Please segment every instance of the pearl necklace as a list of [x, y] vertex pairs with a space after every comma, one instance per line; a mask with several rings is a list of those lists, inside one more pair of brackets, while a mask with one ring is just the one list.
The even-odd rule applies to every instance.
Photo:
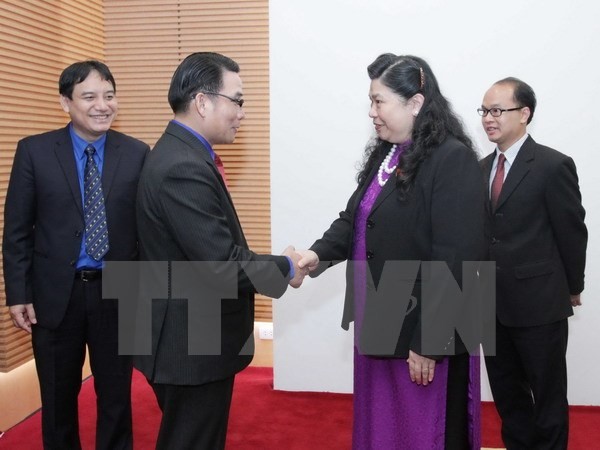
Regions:
[[383, 178], [383, 174], [384, 172], [391, 175], [396, 168], [397, 164], [392, 167], [389, 167], [389, 164], [396, 150], [397, 146], [395, 143], [391, 148], [389, 152], [382, 162], [379, 168], [378, 173], [378, 183], [382, 188], [388, 180]]

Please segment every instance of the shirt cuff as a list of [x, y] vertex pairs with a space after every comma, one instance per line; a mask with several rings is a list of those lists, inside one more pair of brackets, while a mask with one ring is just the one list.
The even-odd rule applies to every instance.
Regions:
[[290, 275], [290, 279], [294, 278], [295, 274], [294, 264], [289, 256], [286, 256], [286, 257], [288, 261], [290, 266], [290, 270], [289, 275]]

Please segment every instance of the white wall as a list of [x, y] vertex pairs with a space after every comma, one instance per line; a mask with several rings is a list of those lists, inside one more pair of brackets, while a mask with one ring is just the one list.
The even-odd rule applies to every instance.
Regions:
[[[302, 249], [319, 237], [344, 206], [354, 188], [356, 168], [373, 127], [367, 115], [369, 82], [365, 67], [381, 53], [414, 54], [425, 58], [431, 65], [444, 92], [464, 120], [482, 156], [493, 149], [483, 133], [476, 110], [486, 89], [495, 81], [506, 76], [518, 76], [535, 88], [539, 105], [529, 131], [536, 140], [572, 156], [578, 168], [590, 234], [586, 289], [583, 295], [584, 304], [570, 321], [569, 364], [570, 403], [600, 405], [598, 344], [600, 340], [599, 263], [599, 184], [592, 172], [600, 159], [597, 136], [600, 101], [600, 74], [597, 55], [600, 43], [597, 21], [600, 17], [597, 4], [589, 0], [506, 0], [502, 2], [423, 0], [304, 0], [300, 2], [270, 0], [271, 89], [271, 152], [273, 249], [277, 251], [291, 243]], [[352, 392], [352, 335], [340, 328], [344, 286], [342, 265], [274, 302], [274, 356], [276, 389]], [[484, 397], [489, 399], [488, 387], [484, 385]]]

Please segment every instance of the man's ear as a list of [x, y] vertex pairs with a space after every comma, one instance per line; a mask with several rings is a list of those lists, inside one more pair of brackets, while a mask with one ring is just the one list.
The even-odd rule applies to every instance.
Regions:
[[68, 114], [70, 109], [70, 99], [62, 95], [61, 94], [59, 98], [60, 104], [61, 106], [64, 111], [64, 112]]
[[206, 110], [208, 98], [207, 97], [204, 93], [200, 92], [194, 98], [192, 102], [193, 107], [200, 116], [204, 118], [206, 115]]
[[520, 112], [521, 114], [521, 118], [520, 123], [527, 124], [528, 121], [530, 116], [531, 116], [531, 112], [530, 108], [526, 106], [527, 107], [523, 107]]

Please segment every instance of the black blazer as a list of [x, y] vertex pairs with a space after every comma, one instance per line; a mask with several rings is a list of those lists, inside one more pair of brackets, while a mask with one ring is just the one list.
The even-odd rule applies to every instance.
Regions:
[[[537, 143], [529, 136], [521, 148], [507, 176], [500, 195], [496, 211], [492, 212], [488, 201], [487, 228], [489, 247], [489, 259], [496, 261], [497, 308], [497, 318], [504, 326], [523, 327], [548, 324], [567, 317], [573, 314], [569, 294], [578, 294], [583, 290], [587, 240], [587, 230], [584, 223], [585, 211], [582, 205], [575, 164], [571, 158], [555, 150]], [[485, 157], [481, 162], [488, 185], [495, 152]]]
[[[485, 253], [484, 234], [484, 198], [483, 181], [475, 153], [454, 138], [449, 138], [438, 147], [433, 149], [429, 157], [420, 165], [411, 191], [405, 201], [401, 198], [395, 176], [388, 181], [376, 201], [368, 218], [366, 240], [368, 265], [376, 288], [387, 261], [444, 261], [460, 285], [463, 261], [482, 261]], [[365, 191], [379, 168], [379, 160], [367, 181], [354, 192], [347, 205], [320, 240], [316, 241], [311, 248], [317, 253], [321, 261], [335, 262], [351, 258], [356, 210]], [[407, 357], [409, 349], [422, 354], [421, 343], [420, 300], [417, 306], [404, 320], [394, 356]], [[346, 275], [346, 295], [342, 327], [348, 329], [349, 323], [354, 320], [353, 275], [350, 263]], [[420, 284], [423, 275], [419, 274], [412, 293], [417, 299], [421, 299]], [[414, 283], [414, 279], [407, 276], [407, 282]], [[403, 278], [404, 274], [398, 273], [396, 277]]]
[[[68, 127], [25, 138], [18, 143], [11, 174], [5, 206], [3, 246], [4, 271], [7, 305], [33, 303], [38, 323], [43, 327], [56, 328], [63, 318], [70, 296], [84, 228], [82, 201], [72, 143]], [[105, 261], [121, 261], [136, 260], [138, 253], [135, 214], [135, 202], [138, 178], [149, 148], [146, 143], [110, 129], [107, 134], [102, 180], [109, 234], [110, 249], [105, 257]]]
[[[233, 273], [220, 272], [217, 268], [207, 277], [200, 273], [182, 280], [173, 280], [172, 289], [178, 289], [178, 294], [154, 301], [152, 308], [152, 331], [151, 354], [134, 358], [134, 364], [149, 380], [159, 383], [182, 385], [196, 385], [225, 378], [241, 370], [250, 363], [254, 351], [253, 330], [255, 291], [274, 297], [280, 297], [288, 286], [290, 267], [285, 256], [259, 255], [249, 250], [233, 204], [226, 187], [208, 151], [192, 133], [172, 121], [148, 157], [140, 179], [137, 214], [142, 261], [154, 261], [231, 262], [236, 269]], [[190, 321], [191, 326], [220, 324], [220, 355], [190, 355], [188, 349], [188, 313], [195, 304], [201, 308]], [[237, 286], [237, 293], [221, 301], [221, 311], [206, 317], [201, 304], [221, 286]], [[173, 273], [177, 272], [176, 265], [171, 264]], [[206, 339], [219, 339], [213, 335]]]

